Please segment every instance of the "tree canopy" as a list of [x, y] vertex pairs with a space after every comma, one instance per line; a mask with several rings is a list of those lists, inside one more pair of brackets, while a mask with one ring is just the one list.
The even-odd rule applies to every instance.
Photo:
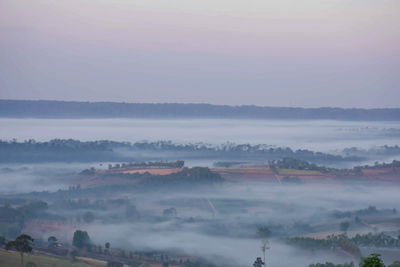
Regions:
[[85, 231], [80, 230], [76, 230], [74, 233], [73, 240], [73, 246], [80, 248], [80, 249], [91, 245], [91, 241], [89, 236], [87, 232]]

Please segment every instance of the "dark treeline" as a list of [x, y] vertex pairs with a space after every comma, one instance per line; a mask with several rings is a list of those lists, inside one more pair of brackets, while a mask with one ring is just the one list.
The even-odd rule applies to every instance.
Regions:
[[396, 160], [394, 160], [390, 163], [382, 163], [374, 162], [376, 163], [372, 166], [366, 165], [358, 168], [371, 169], [389, 168], [400, 168], [400, 161]]
[[356, 236], [349, 238], [346, 234], [334, 235], [329, 235], [324, 239], [308, 237], [291, 237], [286, 239], [286, 243], [292, 245], [300, 247], [306, 249], [328, 249], [343, 248], [344, 244], [353, 243], [353, 252], [356, 252], [357, 250], [354, 246], [367, 247], [375, 247], [396, 248], [400, 247], [400, 236], [394, 237], [383, 232], [379, 233], [357, 234]]
[[372, 216], [379, 215], [383, 216], [384, 215], [397, 214], [397, 210], [395, 208], [391, 209], [378, 209], [374, 206], [369, 206], [368, 208], [356, 210], [354, 211], [342, 211], [336, 210], [332, 212], [332, 216], [335, 218], [348, 218], [355, 217], [356, 222], [357, 221], [356, 217], [361, 216]]
[[203, 118], [234, 118], [257, 119], [324, 119], [347, 120], [364, 120], [368, 121], [377, 120], [387, 120], [396, 121], [400, 120], [400, 109], [396, 108], [368, 109], [321, 108], [268, 107], [253, 106], [236, 106], [201, 104], [187, 104], [169, 103], [151, 104], [129, 103], [101, 102], [77, 102], [33, 100], [0, 100], [0, 117], [29, 118]]
[[348, 169], [342, 168], [343, 169], [333, 168], [328, 168], [324, 166], [319, 166], [313, 163], [304, 160], [300, 160], [295, 158], [286, 157], [282, 159], [269, 161], [269, 166], [274, 169], [287, 169], [304, 170], [308, 170], [324, 172], [329, 172], [338, 175], [357, 176], [362, 175], [361, 170], [370, 169], [393, 168], [393, 169], [400, 168], [400, 161], [394, 160], [389, 163], [382, 163], [380, 164], [376, 162], [373, 166], [368, 165], [360, 166], [356, 166], [352, 169]]
[[229, 143], [215, 146], [202, 143], [198, 144], [178, 144], [168, 141], [146, 142], [118, 142], [105, 140], [101, 141], [88, 141], [84, 142], [77, 140], [67, 139], [56, 139], [46, 142], [37, 142], [34, 140], [28, 140], [24, 142], [10, 141], [0, 141], [0, 162], [55, 162], [70, 161], [77, 162], [100, 161], [121, 161], [119, 162], [143, 161], [143, 156], [135, 156], [135, 152], [156, 152], [148, 157], [157, 160], [163, 160], [164, 158], [162, 154], [158, 152], [173, 152], [176, 157], [194, 158], [223, 159], [269, 160], [287, 157], [319, 163], [340, 162], [357, 162], [363, 160], [364, 158], [353, 156], [345, 156], [335, 155], [307, 150], [293, 150], [289, 148], [276, 148], [265, 145], [235, 144]]
[[158, 167], [177, 168], [182, 168], [184, 165], [184, 161], [180, 160], [173, 162], [159, 161], [161, 162], [134, 162], [136, 163], [131, 162], [127, 163], [115, 164], [116, 165], [109, 164], [108, 168], [109, 170], [118, 169], [141, 167]]
[[217, 173], [212, 171], [207, 167], [196, 167], [188, 168], [186, 167], [181, 169], [181, 171], [174, 173], [163, 175], [152, 174], [148, 172], [142, 173], [112, 173], [98, 174], [98, 177], [102, 177], [104, 179], [110, 178], [117, 177], [130, 180], [134, 180], [137, 182], [129, 189], [153, 189], [161, 187], [161, 188], [174, 190], [184, 188], [185, 190], [189, 190], [188, 186], [209, 185], [215, 183], [219, 183], [223, 182], [222, 177]]
[[62, 220], [63, 218], [59, 216], [53, 214], [47, 213], [48, 205], [46, 202], [40, 201], [34, 201], [32, 200], [25, 204], [14, 207], [7, 203], [0, 207], [0, 235], [8, 237], [10, 236], [14, 237], [19, 234], [23, 227], [25, 222], [34, 219], [38, 218], [50, 220]]

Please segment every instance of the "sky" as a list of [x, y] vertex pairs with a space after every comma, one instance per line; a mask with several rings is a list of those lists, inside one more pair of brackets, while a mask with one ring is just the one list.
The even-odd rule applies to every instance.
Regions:
[[319, 107], [323, 106], [372, 108], [377, 107], [400, 107], [400, 0], [246, 0], [148, 0], [144, 1], [128, 0], [0, 0], [0, 99], [34, 99], [160, 103], [205, 103], [235, 105], [285, 106]]

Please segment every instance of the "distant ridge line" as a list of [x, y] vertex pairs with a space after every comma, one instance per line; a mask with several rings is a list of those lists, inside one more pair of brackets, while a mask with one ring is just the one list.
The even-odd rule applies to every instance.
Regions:
[[133, 103], [111, 102], [89, 102], [67, 101], [43, 100], [10, 100], [0, 99], [0, 117], [7, 118], [108, 118], [202, 118], [273, 119], [316, 120], [326, 119], [337, 120], [384, 121], [400, 121], [400, 108], [377, 108], [373, 109], [351, 108], [333, 108], [329, 107], [315, 108], [287, 107], [273, 107], [248, 105], [236, 106], [204, 104], [158, 103]]

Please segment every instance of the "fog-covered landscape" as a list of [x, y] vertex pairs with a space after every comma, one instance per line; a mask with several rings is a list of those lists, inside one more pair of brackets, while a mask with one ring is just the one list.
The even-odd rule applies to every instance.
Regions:
[[8, 126], [2, 128], [0, 139], [7, 140], [16, 139], [20, 141], [32, 139], [39, 141], [47, 141], [53, 139], [73, 139], [84, 141], [104, 140], [137, 142], [142, 141], [171, 141], [178, 144], [199, 143], [218, 145], [229, 142], [239, 144], [249, 144], [253, 145], [264, 144], [275, 147], [288, 147], [292, 149], [307, 149], [322, 152], [337, 152], [346, 148], [370, 149], [376, 147], [385, 145], [390, 146], [397, 145], [400, 137], [400, 121], [348, 121], [322, 120], [269, 120], [227, 119], [84, 119], [66, 119], [62, 120], [52, 119], [18, 119], [0, 118], [0, 124]]
[[400, 2], [396, 0], [251, 0], [169, 0], [0, 0], [0, 267], [400, 267]]
[[[397, 260], [400, 252], [399, 197], [398, 190], [400, 173], [399, 122], [394, 121], [273, 120], [215, 119], [74, 119], [2, 118], [1, 146], [0, 157], [2, 235], [7, 239], [26, 232], [35, 238], [36, 250], [68, 256], [74, 250], [81, 257], [120, 262], [127, 265], [159, 264], [209, 266], [249, 266], [257, 257], [264, 256], [260, 246], [268, 241], [265, 258], [267, 266], [308, 266], [314, 263], [330, 262], [334, 264], [357, 263], [370, 253], [380, 253], [384, 262], [390, 264]], [[90, 235], [90, 242], [79, 247], [73, 237], [78, 229], [85, 231]], [[46, 239], [55, 236], [59, 245], [55, 247]], [[109, 249], [104, 246], [108, 242], [113, 245]]]

